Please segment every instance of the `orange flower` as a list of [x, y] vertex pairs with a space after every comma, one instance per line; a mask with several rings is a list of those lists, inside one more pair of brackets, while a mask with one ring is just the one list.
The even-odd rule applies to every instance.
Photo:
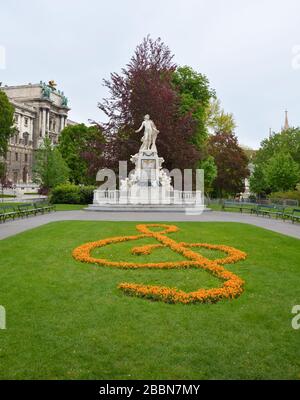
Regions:
[[[189, 268], [201, 268], [207, 271], [224, 282], [222, 287], [210, 289], [199, 289], [193, 292], [187, 293], [176, 288], [127, 283], [121, 283], [118, 287], [128, 294], [155, 300], [159, 300], [170, 303], [187, 303], [205, 302], [214, 303], [223, 299], [231, 299], [239, 296], [243, 291], [244, 281], [233, 273], [225, 269], [222, 265], [233, 263], [246, 258], [246, 253], [229, 246], [203, 243], [192, 243], [178, 242], [164, 235], [178, 231], [177, 227], [173, 225], [159, 224], [139, 224], [135, 227], [142, 234], [130, 236], [115, 237], [104, 239], [94, 242], [87, 243], [73, 250], [73, 257], [77, 260], [88, 263], [93, 263], [108, 267], [123, 268], [156, 268], [160, 269]], [[183, 256], [187, 259], [183, 261], [148, 263], [126, 262], [111, 261], [104, 259], [92, 257], [91, 252], [93, 249], [105, 246], [109, 244], [136, 240], [145, 237], [151, 237], [156, 239], [160, 243], [146, 245], [132, 248], [132, 254], [142, 255], [150, 254], [153, 249], [161, 247], [167, 247]], [[219, 250], [228, 254], [228, 257], [214, 260], [210, 260], [198, 253], [192, 250], [193, 247], [201, 247], [214, 250]], [[165, 228], [161, 231], [151, 231], [149, 227], [156, 227]]]

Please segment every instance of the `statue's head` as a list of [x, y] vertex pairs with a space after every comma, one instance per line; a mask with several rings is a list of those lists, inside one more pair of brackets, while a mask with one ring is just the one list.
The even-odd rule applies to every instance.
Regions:
[[150, 119], [150, 115], [148, 114], [147, 113], [144, 117], [145, 120], [149, 120]]

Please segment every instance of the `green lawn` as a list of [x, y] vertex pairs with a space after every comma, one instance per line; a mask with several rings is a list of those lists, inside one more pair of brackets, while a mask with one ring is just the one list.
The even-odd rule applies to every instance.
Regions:
[[65, 211], [80, 210], [87, 207], [87, 205], [73, 204], [55, 204], [56, 210], [57, 211]]
[[[155, 283], [189, 290], [218, 286], [221, 282], [200, 270], [121, 270], [80, 263], [72, 258], [71, 253], [75, 247], [86, 242], [108, 237], [136, 234], [135, 222], [96, 222], [72, 221], [51, 223], [0, 242], [0, 304], [5, 306], [7, 315], [7, 330], [0, 330], [0, 379], [7, 379], [185, 379], [300, 379], [300, 331], [291, 328], [291, 308], [300, 302], [300, 277], [299, 240], [248, 225], [232, 223], [175, 223], [181, 230], [170, 235], [174, 240], [230, 245], [248, 253], [248, 259], [226, 267], [245, 280], [245, 291], [238, 299], [220, 302], [216, 304], [174, 305], [127, 296], [116, 287], [122, 281], [151, 284]], [[93, 253], [117, 260], [159, 261], [180, 259], [168, 249], [155, 249], [151, 255], [139, 256], [130, 254], [130, 247], [153, 242], [150, 238], [132, 242], [110, 245]], [[215, 258], [214, 252], [205, 250], [205, 255]]]

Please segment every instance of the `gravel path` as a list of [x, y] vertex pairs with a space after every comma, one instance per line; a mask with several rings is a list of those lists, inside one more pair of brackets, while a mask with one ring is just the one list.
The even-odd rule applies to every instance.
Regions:
[[76, 211], [59, 211], [48, 214], [30, 217], [13, 221], [9, 221], [0, 225], [0, 240], [19, 233], [51, 222], [69, 220], [104, 221], [167, 221], [171, 222], [182, 221], [206, 221], [210, 222], [214, 221], [223, 222], [239, 222], [253, 225], [300, 239], [300, 225], [297, 223], [293, 224], [289, 221], [284, 222], [281, 220], [272, 219], [268, 217], [258, 217], [250, 215], [227, 212], [205, 212], [201, 215], [186, 215], [183, 213], [174, 213], [170, 212], [166, 213], [149, 212], [145, 213], [139, 212], [96, 212], [80, 210]]

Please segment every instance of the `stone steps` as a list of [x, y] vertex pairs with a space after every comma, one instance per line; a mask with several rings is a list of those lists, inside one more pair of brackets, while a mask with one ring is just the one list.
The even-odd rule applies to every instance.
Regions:
[[180, 213], [197, 213], [211, 211], [211, 209], [204, 207], [196, 207], [192, 205], [174, 205], [166, 204], [168, 205], [156, 204], [105, 204], [101, 205], [91, 204], [83, 210], [89, 211], [112, 212], [171, 212], [175, 213], [179, 212]]

